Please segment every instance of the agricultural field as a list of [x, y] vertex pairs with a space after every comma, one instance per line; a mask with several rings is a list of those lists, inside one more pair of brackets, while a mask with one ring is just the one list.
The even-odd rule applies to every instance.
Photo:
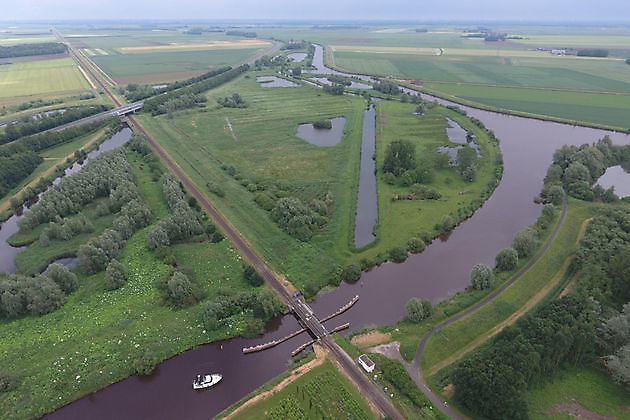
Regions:
[[62, 59], [41, 60], [26, 62], [20, 62], [0, 66], [0, 104], [15, 104], [38, 98], [42, 96], [48, 97], [52, 95], [61, 96], [66, 96], [83, 92], [90, 88], [87, 82], [78, 69], [74, 61], [70, 58], [60, 58]]
[[270, 397], [245, 408], [236, 413], [230, 419], [269, 419], [273, 420], [290, 419], [309, 419], [313, 418], [336, 419], [376, 419], [366, 402], [356, 389], [346, 380], [328, 360], [321, 365], [314, 368]]

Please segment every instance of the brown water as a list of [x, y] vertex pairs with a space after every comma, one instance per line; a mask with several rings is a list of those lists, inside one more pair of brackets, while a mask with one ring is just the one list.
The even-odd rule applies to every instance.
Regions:
[[316, 128], [311, 124], [300, 124], [297, 129], [296, 136], [311, 144], [322, 147], [328, 147], [337, 145], [341, 141], [346, 121], [345, 117], [339, 117], [331, 119], [332, 126], [330, 129], [324, 128]]
[[[535, 221], [542, 209], [531, 200], [539, 191], [554, 150], [564, 144], [581, 144], [594, 141], [608, 134], [616, 144], [630, 144], [630, 136], [598, 130], [510, 116], [463, 107], [472, 116], [482, 121], [501, 140], [505, 169], [502, 181], [492, 196], [474, 216], [460, 225], [445, 240], [435, 240], [423, 253], [412, 256], [403, 264], [389, 263], [368, 272], [354, 285], [344, 284], [335, 291], [318, 297], [311, 305], [319, 317], [328, 315], [347, 302], [357, 293], [361, 299], [351, 310], [326, 323], [329, 329], [344, 322], [351, 322], [351, 332], [369, 325], [393, 324], [405, 315], [404, 305], [411, 296], [437, 301], [446, 298], [469, 285], [469, 271], [475, 263], [493, 264], [495, 253], [509, 245], [514, 234]], [[245, 356], [241, 354], [241, 347], [281, 337], [298, 328], [293, 316], [285, 316], [262, 337], [250, 340], [236, 339], [224, 342], [222, 351], [219, 343], [203, 346], [186, 352], [163, 363], [152, 377], [141, 380], [134, 376], [81, 399], [48, 416], [55, 419], [85, 419], [180, 418], [193, 419], [210, 418], [286, 369], [286, 363], [292, 350], [308, 339], [305, 333], [270, 350]], [[225, 378], [220, 384], [206, 391], [196, 392], [190, 388], [194, 374], [207, 372], [222, 372]], [[323, 64], [319, 47], [315, 54], [314, 65]]]

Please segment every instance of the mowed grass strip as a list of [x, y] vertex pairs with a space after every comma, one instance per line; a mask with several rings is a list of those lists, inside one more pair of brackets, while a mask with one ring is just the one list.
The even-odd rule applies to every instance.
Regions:
[[[426, 344], [420, 361], [423, 371], [430, 371], [433, 366], [449, 357], [465, 347], [471, 342], [489, 331], [497, 324], [506, 319], [521, 307], [552, 279], [561, 268], [567, 257], [572, 254], [576, 247], [576, 241], [583, 221], [592, 216], [591, 212], [592, 204], [570, 199], [566, 217], [556, 237], [541, 259], [513, 284], [486, 305], [469, 315], [449, 325], [433, 335]], [[548, 238], [540, 238], [539, 243], [543, 244]], [[554, 229], [550, 227], [548, 234]]]
[[0, 98], [5, 98], [62, 92], [77, 91], [90, 88], [71, 58], [43, 60], [28, 62], [23, 62], [0, 66]]

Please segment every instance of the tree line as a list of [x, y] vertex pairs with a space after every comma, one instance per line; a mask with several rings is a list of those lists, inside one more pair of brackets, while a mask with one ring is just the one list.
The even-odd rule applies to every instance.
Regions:
[[57, 54], [65, 53], [67, 50], [66, 44], [55, 42], [48, 42], [46, 43], [40, 43], [22, 44], [11, 46], [0, 46], [0, 58], [5, 58], [40, 55]]
[[224, 72], [209, 78], [189, 85], [180, 89], [173, 91], [147, 99], [144, 104], [144, 110], [151, 113], [154, 115], [158, 115], [164, 113], [164, 108], [160, 109], [160, 106], [168, 102], [185, 95], [197, 95], [232, 80], [249, 69], [249, 65], [245, 64], [235, 68]]
[[230, 66], [225, 66], [210, 71], [196, 77], [192, 77], [188, 79], [167, 84], [167, 86], [155, 89], [150, 85], [129, 84], [121, 91], [127, 99], [134, 102], [153, 96], [179, 89], [205, 80], [226, 72], [233, 68]]
[[0, 144], [4, 144], [15, 140], [19, 138], [45, 131], [58, 126], [106, 111], [112, 107], [106, 105], [91, 105], [67, 109], [63, 112], [59, 111], [52, 111], [52, 115], [40, 114], [36, 119], [28, 115], [15, 124], [9, 124], [0, 135]]

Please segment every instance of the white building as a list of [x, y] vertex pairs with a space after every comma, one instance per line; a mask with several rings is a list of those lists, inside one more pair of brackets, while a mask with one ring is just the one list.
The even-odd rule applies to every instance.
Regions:
[[365, 370], [365, 371], [369, 373], [373, 372], [373, 371], [375, 367], [375, 363], [365, 354], [364, 354], [359, 357], [357, 361]]

